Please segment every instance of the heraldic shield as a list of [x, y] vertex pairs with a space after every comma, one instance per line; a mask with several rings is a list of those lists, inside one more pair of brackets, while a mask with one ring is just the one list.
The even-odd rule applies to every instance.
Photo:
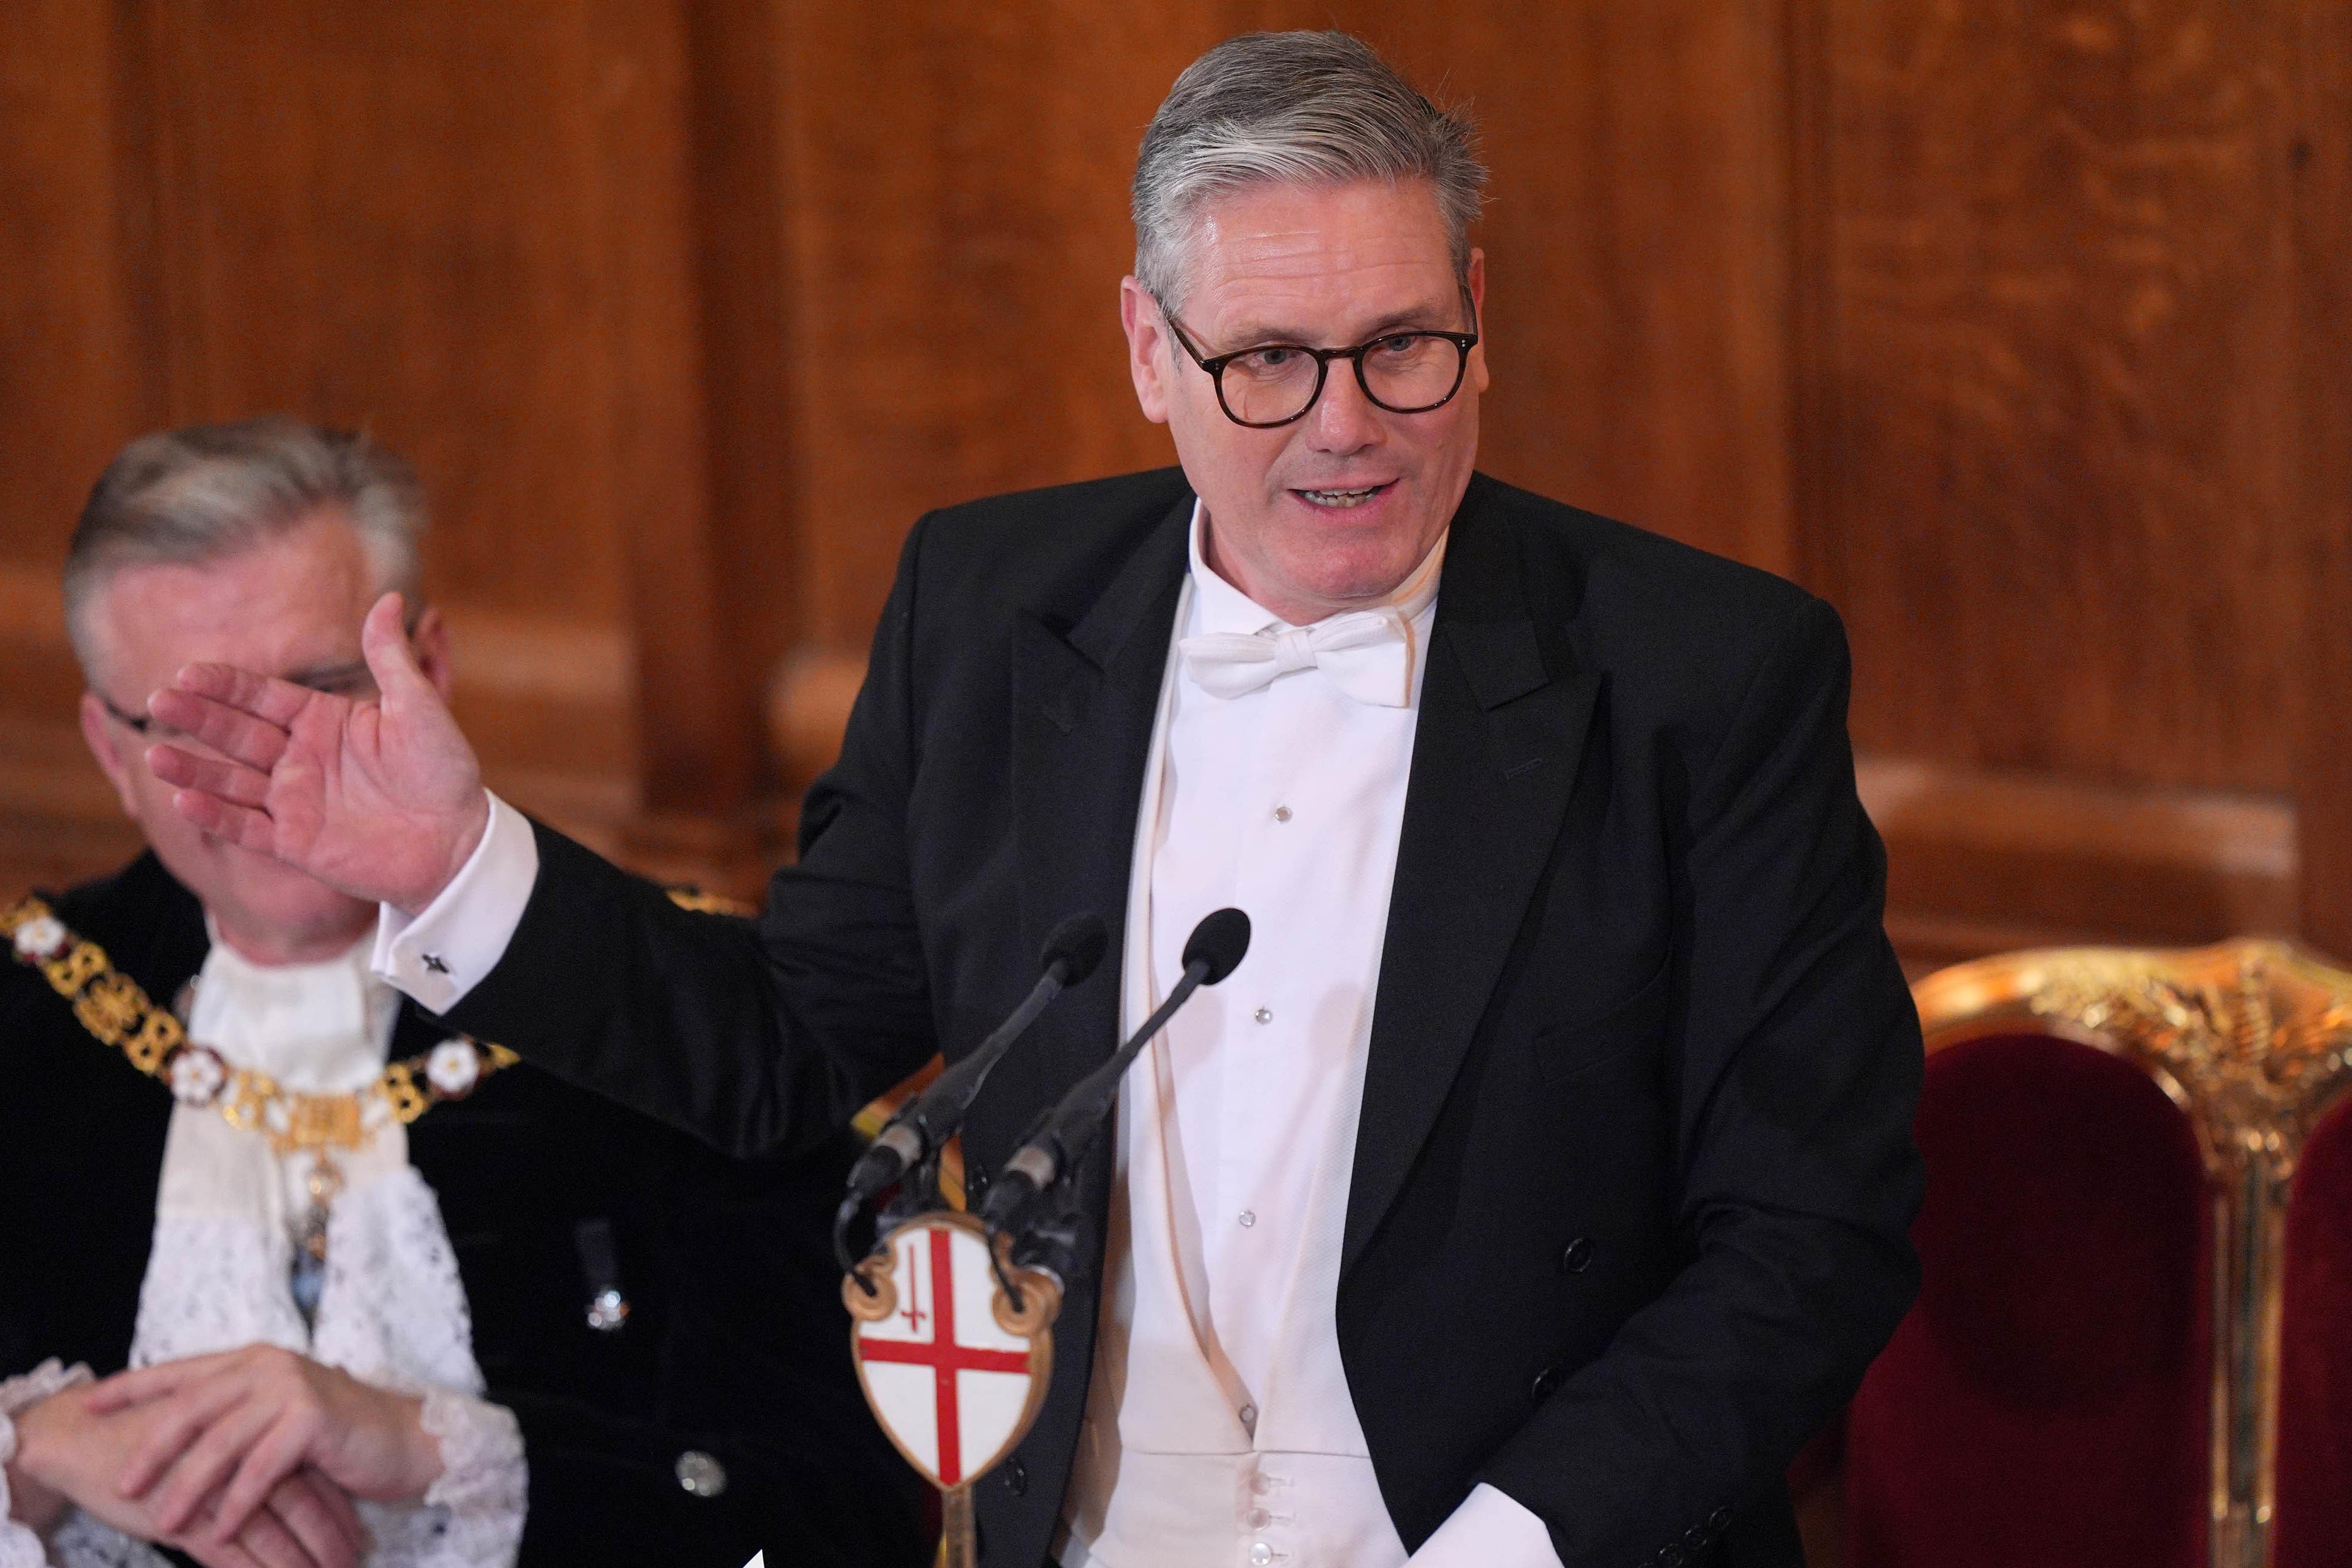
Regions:
[[951, 1522], [969, 1487], [1017, 1447], [1034, 1419], [1051, 1378], [1051, 1323], [1059, 1308], [1060, 1289], [1052, 1276], [1032, 1269], [1007, 1270], [1022, 1298], [1017, 1310], [999, 1281], [985, 1232], [977, 1218], [962, 1213], [937, 1210], [898, 1226], [844, 1283], [844, 1296], [854, 1319], [852, 1346], [864, 1392], [877, 1419], [902, 1455], [946, 1495]]

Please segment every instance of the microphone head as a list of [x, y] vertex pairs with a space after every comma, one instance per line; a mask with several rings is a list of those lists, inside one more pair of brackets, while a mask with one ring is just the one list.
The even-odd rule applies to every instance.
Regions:
[[1207, 915], [1196, 925], [1183, 950], [1182, 962], [1188, 970], [1197, 962], [1206, 965], [1202, 984], [1213, 986], [1232, 973], [1247, 952], [1251, 937], [1251, 923], [1246, 914], [1237, 909], [1224, 908]]
[[1102, 918], [1091, 912], [1081, 912], [1064, 919], [1050, 931], [1041, 953], [1041, 968], [1050, 969], [1059, 963], [1063, 969], [1063, 985], [1075, 986], [1087, 978], [1101, 962], [1108, 946], [1108, 931]]

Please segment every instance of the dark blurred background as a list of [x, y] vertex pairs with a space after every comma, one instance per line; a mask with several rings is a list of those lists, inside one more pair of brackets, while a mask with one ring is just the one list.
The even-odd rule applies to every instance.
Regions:
[[2266, 931], [2352, 952], [2352, 8], [2333, 0], [1661, 0], [1575, 3], [871, 5], [830, 0], [7, 1], [0, 35], [0, 891], [115, 862], [132, 842], [78, 742], [56, 577], [81, 498], [118, 444], [149, 427], [274, 411], [369, 429], [418, 463], [437, 503], [430, 579], [456, 627], [462, 716], [509, 797], [652, 869], [753, 889], [836, 736], [903, 531], [928, 506], [1171, 460], [1129, 392], [1115, 311], [1135, 142], [1176, 70], [1217, 38], [1251, 28], [1337, 25], [1370, 37], [1434, 96], [1475, 106], [1492, 164], [1486, 469], [1791, 576], [1835, 603], [1853, 637], [1864, 791], [1892, 852], [1890, 927], [1914, 969], [2004, 948], [2076, 939], [2169, 943]]

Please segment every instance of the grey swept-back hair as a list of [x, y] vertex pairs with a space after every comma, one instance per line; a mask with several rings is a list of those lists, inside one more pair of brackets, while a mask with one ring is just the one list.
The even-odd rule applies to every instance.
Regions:
[[407, 461], [362, 435], [329, 430], [278, 416], [150, 434], [126, 445], [99, 478], [81, 512], [64, 571], [67, 629], [86, 677], [96, 678], [90, 605], [114, 572], [134, 565], [204, 563], [234, 555], [289, 531], [322, 508], [339, 508], [355, 528], [375, 568], [380, 590], [399, 589], [414, 605], [421, 584], [420, 543], [427, 519], [423, 490]]
[[1181, 73], [1144, 135], [1131, 192], [1139, 282], [1172, 310], [1181, 307], [1186, 288], [1183, 248], [1204, 202], [1259, 182], [1322, 184], [1355, 180], [1430, 182], [1445, 224], [1454, 272], [1466, 280], [1469, 258], [1467, 229], [1480, 211], [1487, 172], [1475, 157], [1474, 125], [1462, 110], [1439, 110], [1362, 41], [1344, 32], [1289, 32], [1244, 34], [1211, 48]]

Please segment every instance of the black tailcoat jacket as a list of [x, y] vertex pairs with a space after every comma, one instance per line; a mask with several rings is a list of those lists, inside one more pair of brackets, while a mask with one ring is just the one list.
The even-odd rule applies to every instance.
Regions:
[[[1477, 476], [1452, 523], [1418, 720], [1344, 1232], [1336, 1331], [1383, 1497], [1404, 1543], [1416, 1547], [1483, 1479], [1539, 1514], [1566, 1565], [1800, 1563], [1782, 1470], [1848, 1396], [1916, 1290], [1906, 1231], [1923, 1186], [1909, 1125], [1923, 1064], [1916, 1016], [1882, 926], [1884, 852], [1857, 800], [1845, 722], [1848, 658], [1835, 614], [1788, 583]], [[1172, 469], [973, 503], [922, 519], [907, 543], [839, 761], [807, 797], [799, 863], [778, 873], [758, 926], [712, 925], [543, 829], [540, 879], [504, 959], [453, 1011], [459, 1025], [725, 1146], [749, 1151], [818, 1138], [931, 1054], [968, 1052], [1030, 989], [1045, 932], [1073, 910], [1099, 912], [1119, 951], [1139, 795], [1186, 553], [1191, 492]], [[1024, 1447], [978, 1489], [983, 1559], [992, 1568], [1037, 1568], [1057, 1521], [1089, 1376], [1097, 1300], [1089, 1268], [1060, 1318], [1051, 1394]], [[1109, 963], [1067, 994], [997, 1069], [964, 1126], [966, 1157], [983, 1173], [1003, 1162], [1033, 1116], [1115, 1049], [1119, 978]], [[1078, 1174], [1097, 1245], [1109, 1200], [1108, 1138]]]
[[[855, 1568], [923, 1563], [915, 1479], [874, 1428], [846, 1364], [847, 1324], [825, 1237], [849, 1150], [830, 1142], [791, 1163], [740, 1163], [526, 1064], [488, 1077], [468, 1098], [437, 1105], [408, 1128], [410, 1159], [436, 1193], [459, 1269], [488, 1397], [518, 1415], [529, 1472], [523, 1568], [736, 1568], [762, 1547], [771, 1563]], [[105, 1376], [125, 1365], [149, 1255], [172, 1094], [86, 1031], [41, 973], [0, 952], [0, 1377], [55, 1356]], [[200, 905], [151, 857], [48, 902], [162, 1006], [199, 970], [209, 945]], [[424, 1053], [448, 1035], [412, 1005], [395, 1026], [394, 1059]], [[689, 1495], [675, 1468], [689, 1449], [716, 1458], [728, 1478], [717, 1497]], [[630, 1311], [618, 1332], [593, 1330], [585, 1308], [604, 1286], [620, 1289]]]

